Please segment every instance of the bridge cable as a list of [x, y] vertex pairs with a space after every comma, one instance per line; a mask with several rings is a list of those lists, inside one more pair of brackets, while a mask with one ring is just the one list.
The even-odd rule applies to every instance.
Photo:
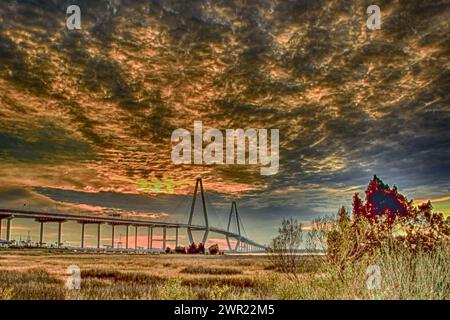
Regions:
[[240, 215], [239, 214], [239, 219], [240, 225], [244, 235], [246, 236], [244, 237], [248, 239], [248, 236], [244, 225]]
[[219, 225], [215, 227], [225, 230], [223, 222], [223, 215], [220, 215], [213, 204], [209, 197], [206, 196], [206, 191], [205, 193], [205, 200], [207, 204], [208, 207], [210, 207], [214, 217], [216, 221]]
[[[186, 201], [187, 197], [183, 195], [182, 195], [180, 199], [177, 202], [177, 204], [173, 210], [174, 213], [176, 218], [176, 223], [185, 223], [187, 220], [186, 215], [187, 217], [187, 211], [186, 206], [187, 208]], [[182, 219], [184, 220], [181, 222], [179, 222], [179, 217], [178, 213], [181, 206], [182, 210], [182, 211], [180, 210], [183, 216]]]

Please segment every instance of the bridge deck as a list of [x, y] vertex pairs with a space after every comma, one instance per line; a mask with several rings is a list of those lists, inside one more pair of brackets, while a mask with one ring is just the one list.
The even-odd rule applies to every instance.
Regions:
[[[54, 221], [73, 221], [81, 223], [89, 223], [102, 224], [104, 223], [116, 225], [125, 225], [145, 227], [183, 228], [190, 229], [194, 231], [198, 230], [203, 231], [207, 229], [205, 226], [197, 225], [191, 225], [180, 223], [163, 222], [143, 220], [118, 218], [101, 216], [79, 215], [55, 213], [19, 210], [7, 209], [0, 209], [0, 219], [11, 217], [24, 218], [34, 218], [43, 221], [48, 220], [49, 222]], [[208, 231], [224, 235], [236, 239], [240, 238], [240, 241], [262, 249], [266, 249], [266, 247], [254, 241], [235, 233], [230, 232], [216, 227], [209, 227]]]

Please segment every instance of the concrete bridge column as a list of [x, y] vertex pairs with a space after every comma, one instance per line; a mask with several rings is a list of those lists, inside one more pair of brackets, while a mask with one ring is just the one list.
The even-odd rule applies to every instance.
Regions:
[[85, 228], [85, 224], [83, 223], [81, 223], [81, 248], [84, 248], [84, 240]]
[[135, 246], [134, 246], [136, 250], [137, 248], [137, 240], [138, 236], [137, 238], [138, 230], [138, 226], [135, 226]]
[[130, 226], [126, 225], [126, 249], [128, 249], [128, 243], [129, 231], [129, 227]]
[[241, 247], [241, 239], [242, 238], [238, 237], [235, 249], [235, 251], [239, 252]]
[[166, 240], [167, 230], [165, 225], [163, 228], [163, 242], [162, 246], [163, 252], [166, 248]]
[[0, 218], [0, 240], [2, 236], [2, 218]]
[[61, 242], [62, 226], [62, 221], [59, 221], [58, 224], [58, 230], [57, 243], [57, 247], [60, 247], [61, 246]]
[[42, 247], [43, 243], [44, 227], [44, 223], [42, 220], [40, 223], [40, 231], [39, 246]]
[[99, 222], [97, 230], [97, 246], [98, 250], [100, 248], [101, 236], [101, 225]]
[[114, 224], [110, 225], [112, 226], [112, 239], [111, 248], [114, 248], [114, 242], [115, 230], [115, 226]]
[[232, 248], [230, 240], [228, 234], [226, 236], [227, 246], [228, 244], [228, 250], [231, 251], [232, 251]]
[[150, 240], [150, 249], [153, 249], [153, 226], [151, 227]]
[[176, 239], [175, 248], [178, 247], [178, 227], [176, 227]]
[[11, 234], [11, 225], [12, 217], [8, 217], [7, 219], [6, 232], [6, 240], [8, 243], [11, 239], [10, 240]]
[[148, 227], [148, 241], [147, 245], [148, 249], [153, 249], [153, 227], [151, 226], [152, 227]]

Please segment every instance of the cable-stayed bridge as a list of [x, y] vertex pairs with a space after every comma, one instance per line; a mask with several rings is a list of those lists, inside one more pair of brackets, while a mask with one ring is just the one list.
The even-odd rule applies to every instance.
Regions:
[[[125, 226], [126, 230], [125, 241], [125, 249], [128, 249], [129, 239], [129, 227], [135, 227], [135, 249], [137, 246], [137, 232], [138, 228], [147, 228], [147, 250], [151, 250], [164, 251], [167, 246], [168, 239], [167, 234], [167, 229], [175, 229], [175, 246], [178, 246], [179, 240], [179, 229], [186, 230], [190, 244], [194, 242], [193, 232], [203, 232], [203, 237], [201, 243], [206, 244], [210, 233], [214, 233], [224, 235], [227, 242], [228, 250], [234, 252], [261, 252], [267, 249], [265, 246], [242, 235], [241, 230], [242, 224], [237, 207], [236, 202], [232, 202], [227, 226], [226, 230], [209, 225], [208, 212], [205, 199], [205, 195], [201, 178], [197, 178], [195, 187], [188, 222], [184, 223], [160, 222], [156, 221], [99, 216], [85, 215], [76, 215], [57, 213], [31, 211], [8, 209], [0, 209], [0, 239], [2, 239], [2, 226], [3, 220], [6, 220], [6, 235], [5, 240], [7, 245], [11, 243], [11, 226], [14, 218], [22, 218], [33, 219], [40, 224], [39, 245], [43, 245], [44, 229], [45, 223], [58, 223], [57, 242], [57, 247], [62, 246], [62, 226], [65, 222], [72, 221], [79, 223], [81, 225], [80, 236], [80, 248], [85, 249], [85, 224], [97, 225], [97, 249], [100, 249], [101, 243], [101, 224], [107, 224], [111, 226], [111, 248], [114, 249], [116, 242], [115, 226]], [[193, 220], [197, 196], [200, 190], [201, 201], [204, 220], [204, 225], [197, 224], [193, 224]], [[162, 228], [162, 248], [153, 248], [154, 237], [153, 231], [156, 228]], [[232, 222], [235, 222], [237, 229], [236, 233], [231, 231]], [[233, 246], [230, 238], [235, 240]]]

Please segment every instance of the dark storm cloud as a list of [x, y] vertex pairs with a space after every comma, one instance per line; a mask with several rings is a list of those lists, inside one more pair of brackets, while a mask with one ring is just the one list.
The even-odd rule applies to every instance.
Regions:
[[74, 191], [57, 189], [36, 187], [34, 191], [56, 201], [71, 203], [86, 204], [86, 205], [99, 206], [115, 209], [119, 209], [127, 211], [149, 212], [150, 211], [166, 211], [170, 208], [174, 207], [176, 200], [181, 201], [175, 196], [167, 196], [167, 195], [156, 197], [137, 195], [132, 195], [112, 193], [105, 192], [101, 193], [91, 193]]
[[50, 124], [43, 127], [25, 131], [20, 133], [20, 135], [14, 135], [10, 133], [0, 131], [0, 157], [5, 160], [10, 161], [16, 160], [23, 162], [46, 163], [51, 163], [76, 160], [85, 160], [93, 157], [92, 151], [90, 145], [71, 136], [62, 128], [55, 127]]

